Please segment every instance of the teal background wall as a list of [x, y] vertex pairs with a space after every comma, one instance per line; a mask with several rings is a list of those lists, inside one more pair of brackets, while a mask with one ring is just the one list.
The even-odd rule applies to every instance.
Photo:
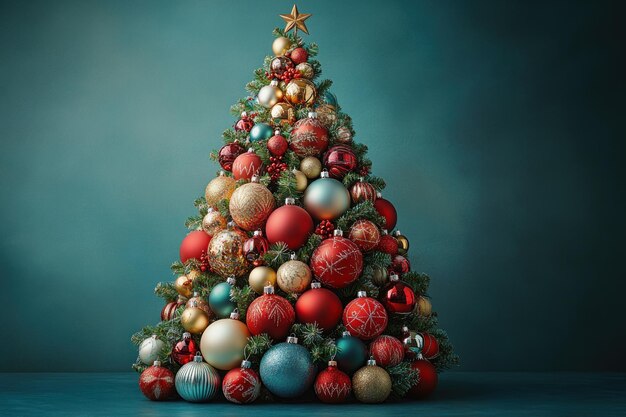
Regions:
[[[399, 228], [410, 238], [413, 266], [432, 275], [432, 301], [462, 358], [464, 370], [626, 370], [622, 357], [626, 344], [622, 330], [624, 282], [624, 107], [623, 16], [617, 2], [389, 1], [306, 1], [299, 4], [301, 12], [312, 13], [309, 39], [319, 43], [324, 71], [345, 111], [353, 116], [358, 140], [370, 145], [375, 172], [389, 181], [385, 194], [399, 208]], [[151, 294], [156, 282], [171, 279], [169, 266], [185, 233], [183, 220], [194, 211], [192, 203], [218, 168], [207, 159], [211, 149], [219, 147], [221, 131], [233, 123], [227, 108], [245, 94], [243, 86], [271, 48], [271, 31], [292, 6], [288, 1], [83, 1], [2, 1], [0, 8], [0, 244], [1, 306], [0, 371], [57, 371], [128, 370], [136, 354], [128, 339], [138, 327], [158, 321], [162, 302]]]

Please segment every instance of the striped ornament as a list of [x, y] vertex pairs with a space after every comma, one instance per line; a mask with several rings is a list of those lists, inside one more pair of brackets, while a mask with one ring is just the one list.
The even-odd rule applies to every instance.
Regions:
[[161, 320], [164, 321], [170, 320], [174, 318], [175, 317], [177, 308], [185, 304], [181, 301], [183, 300], [180, 300], [176, 301], [170, 302], [165, 305], [161, 311]]
[[220, 376], [215, 369], [204, 361], [202, 355], [198, 353], [194, 358], [194, 360], [182, 366], [177, 373], [175, 379], [175, 386], [178, 393], [184, 400], [192, 402], [202, 402], [211, 400], [217, 395], [221, 382]]

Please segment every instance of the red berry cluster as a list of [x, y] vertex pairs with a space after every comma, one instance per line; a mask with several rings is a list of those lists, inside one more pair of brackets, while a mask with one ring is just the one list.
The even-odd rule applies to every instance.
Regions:
[[266, 171], [270, 176], [273, 181], [276, 181], [280, 177], [281, 173], [287, 169], [287, 164], [282, 160], [282, 156], [273, 156], [269, 158], [271, 163], [268, 167]]
[[277, 79], [282, 81], [288, 84], [292, 79], [296, 79], [303, 78], [299, 71], [297, 71], [294, 66], [289, 66], [282, 74], [278, 74], [274, 72], [266, 72], [266, 77], [270, 80]]
[[207, 254], [206, 251], [202, 251], [200, 258], [200, 269], [202, 272], [206, 272], [210, 267]]
[[333, 223], [328, 220], [322, 220], [318, 225], [315, 231], [315, 233], [325, 239], [328, 238], [332, 237], [335, 229]]

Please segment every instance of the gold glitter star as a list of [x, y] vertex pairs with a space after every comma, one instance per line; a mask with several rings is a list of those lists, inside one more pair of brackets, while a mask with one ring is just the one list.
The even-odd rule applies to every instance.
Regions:
[[296, 35], [298, 29], [302, 30], [304, 33], [309, 34], [305, 23], [305, 20], [309, 18], [311, 14], [299, 14], [296, 4], [295, 3], [292, 9], [291, 14], [284, 14], [278, 15], [286, 22], [285, 31], [286, 33], [293, 29]]

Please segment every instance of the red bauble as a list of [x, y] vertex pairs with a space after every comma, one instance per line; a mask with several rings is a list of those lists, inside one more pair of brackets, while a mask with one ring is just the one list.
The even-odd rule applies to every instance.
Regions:
[[161, 311], [161, 320], [164, 321], [170, 320], [174, 318], [176, 313], [177, 308], [185, 304], [182, 300], [180, 300], [176, 301], [170, 302], [165, 305]]
[[282, 297], [273, 293], [273, 287], [266, 287], [266, 293], [253, 301], [248, 308], [246, 316], [246, 323], [249, 330], [252, 335], [258, 335], [266, 332], [274, 341], [283, 340], [289, 333], [291, 327], [295, 321], [295, 312], [289, 301]]
[[231, 171], [234, 160], [240, 155], [245, 152], [245, 149], [236, 141], [225, 145], [220, 149], [218, 156], [218, 160], [222, 168], [227, 171]]
[[378, 244], [377, 250], [388, 254], [394, 257], [398, 252], [398, 243], [396, 239], [392, 236], [383, 231], [383, 233]]
[[343, 314], [343, 323], [346, 328], [351, 334], [351, 335], [363, 340], [369, 340], [381, 335], [387, 326], [388, 318], [387, 312], [382, 304], [376, 300], [366, 296], [365, 292], [360, 291], [357, 298], [348, 303], [345, 308]]
[[428, 360], [420, 359], [415, 361], [411, 364], [411, 368], [419, 371], [419, 378], [418, 383], [409, 390], [407, 395], [414, 398], [424, 398], [430, 395], [436, 388], [438, 380], [438, 376], [435, 368]]
[[415, 294], [411, 288], [405, 283], [399, 280], [397, 275], [393, 275], [390, 277], [390, 281], [380, 292], [380, 298], [382, 303], [390, 313], [403, 314], [411, 313], [414, 309], [417, 301]]
[[267, 252], [269, 245], [268, 240], [265, 238], [260, 230], [254, 231], [254, 236], [246, 240], [243, 247], [244, 255], [247, 261], [252, 263], [255, 266], [259, 266], [264, 264], [263, 255]]
[[299, 157], [312, 156], [317, 156], [327, 148], [328, 144], [328, 133], [325, 127], [317, 117], [312, 115], [316, 114], [311, 112], [309, 117], [302, 119], [295, 123], [290, 135], [290, 147]]
[[262, 167], [263, 167], [261, 158], [251, 149], [249, 151], [238, 156], [234, 161], [232, 165], [232, 172], [235, 180], [244, 179], [250, 180], [253, 176], [262, 174]]
[[181, 242], [179, 253], [181, 262], [185, 262], [189, 259], [195, 259], [199, 261], [203, 253], [207, 253], [208, 246], [212, 237], [203, 231], [192, 231]]
[[282, 156], [287, 150], [289, 145], [285, 137], [280, 134], [280, 131], [276, 130], [275, 135], [270, 138], [267, 143], [267, 147], [270, 153], [275, 156]]
[[423, 344], [421, 352], [422, 356], [427, 359], [433, 359], [439, 355], [439, 344], [436, 338], [430, 334], [426, 333], [419, 333], [423, 340]]
[[397, 221], [397, 213], [395, 208], [392, 203], [385, 199], [380, 197], [378, 197], [374, 203], [375, 208], [381, 216], [385, 217], [386, 223], [384, 228], [390, 231], [395, 227]]
[[307, 52], [304, 48], [300, 47], [298, 47], [291, 51], [290, 58], [296, 65], [307, 61], [308, 57], [308, 53]]
[[377, 197], [377, 192], [373, 185], [366, 182], [364, 183], [362, 179], [351, 186], [350, 192], [353, 204], [357, 204], [361, 203], [365, 201], [370, 201], [374, 202]]
[[142, 372], [139, 381], [139, 386], [143, 394], [149, 399], [155, 401], [171, 399], [175, 392], [175, 387], [174, 383], [175, 379], [174, 374], [168, 369], [155, 364]]
[[323, 162], [329, 173], [330, 177], [341, 179], [349, 172], [355, 169], [358, 163], [357, 158], [351, 148], [345, 145], [337, 145], [329, 149], [324, 156]]
[[358, 246], [350, 240], [340, 235], [336, 235], [331, 238], [324, 240], [315, 250], [311, 256], [310, 264], [312, 272], [319, 281], [328, 286], [335, 288], [344, 288], [356, 280], [361, 274], [363, 267], [363, 256]]
[[330, 290], [320, 287], [318, 283], [313, 283], [312, 288], [301, 295], [296, 302], [295, 307], [298, 322], [303, 323], [316, 323], [320, 329], [327, 331], [333, 330], [340, 321], [343, 310], [343, 306], [338, 296]]
[[[252, 369], [248, 367], [242, 367], [230, 370], [224, 377], [222, 384], [222, 390], [226, 399], [231, 402], [239, 404], [244, 404], [254, 402], [259, 396], [261, 388], [261, 381], [257, 373]], [[250, 363], [244, 360], [244, 364], [249, 364]]]
[[250, 132], [250, 131], [254, 125], [254, 122], [251, 117], [250, 117], [245, 113], [247, 112], [243, 112], [241, 116], [241, 119], [236, 122], [233, 128], [237, 131], [243, 131]]
[[374, 249], [379, 243], [381, 236], [378, 227], [371, 221], [362, 219], [357, 221], [351, 226], [349, 234], [349, 239], [355, 243], [361, 250], [366, 251]]
[[181, 366], [189, 362], [193, 361], [195, 355], [198, 351], [198, 348], [190, 333], [185, 332], [182, 339], [175, 344], [172, 350], [171, 356], [173, 360]]
[[314, 386], [315, 393], [320, 400], [325, 403], [344, 403], [349, 397], [352, 390], [352, 386], [350, 377], [336, 367], [336, 361], [330, 361], [328, 367], [317, 375]]
[[272, 244], [279, 242], [285, 242], [291, 251], [298, 249], [305, 244], [314, 227], [313, 220], [307, 211], [300, 207], [294, 205], [291, 199], [287, 204], [273, 211], [268, 218], [266, 224], [266, 234], [268, 241]]
[[386, 367], [389, 366], [394, 366], [400, 363], [404, 358], [404, 346], [397, 338], [386, 335], [382, 335], [372, 341], [369, 347], [371, 356], [376, 360], [377, 365]]
[[397, 255], [392, 259], [392, 263], [390, 267], [390, 270], [401, 276], [406, 273], [410, 271], [410, 263], [408, 259], [401, 255]]

